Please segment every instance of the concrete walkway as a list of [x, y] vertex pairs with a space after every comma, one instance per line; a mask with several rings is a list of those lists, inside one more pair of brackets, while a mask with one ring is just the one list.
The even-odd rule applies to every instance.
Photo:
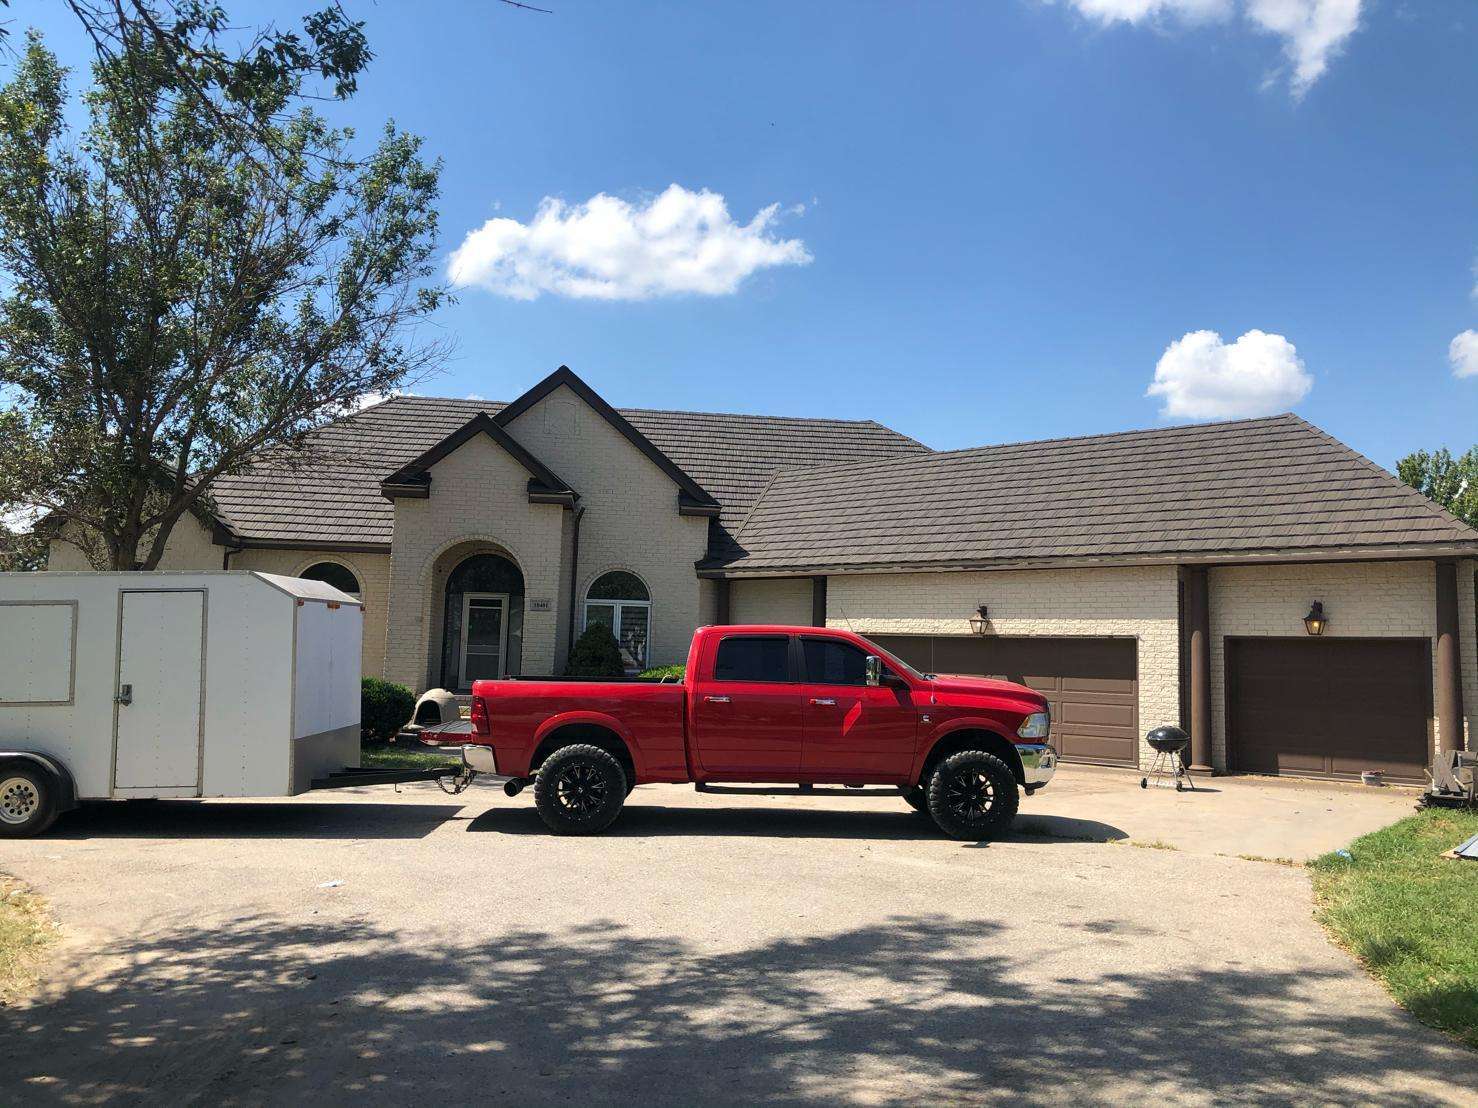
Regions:
[[1370, 787], [1358, 783], [1244, 776], [1194, 777], [1195, 790], [1179, 792], [1166, 788], [1141, 789], [1139, 771], [1072, 765], [1064, 766], [1049, 787], [1023, 803], [1017, 832], [1088, 837], [1102, 842], [1117, 839], [1170, 845], [1186, 852], [1304, 862], [1344, 846], [1356, 838], [1413, 813], [1420, 790], [1408, 787]]
[[[29, 1006], [0, 1014], [0, 1085], [7, 1103], [386, 1103], [649, 1104], [858, 1103], [1470, 1104], [1477, 1057], [1411, 1020], [1314, 924], [1305, 872], [1216, 854], [1253, 844], [1226, 838], [1171, 851], [1026, 834], [983, 846], [945, 841], [897, 799], [717, 797], [674, 787], [641, 787], [609, 835], [569, 840], [546, 835], [527, 798], [478, 787], [456, 799], [420, 786], [274, 801], [115, 805], [75, 814], [51, 838], [0, 844], [0, 866], [38, 885], [65, 924], [65, 939], [49, 988]], [[1109, 827], [1157, 837], [1173, 834], [1174, 793], [1147, 797], [1106, 775], [1074, 770], [1023, 810], [1061, 830]], [[1195, 798], [1183, 810], [1233, 820], [1241, 787]]]

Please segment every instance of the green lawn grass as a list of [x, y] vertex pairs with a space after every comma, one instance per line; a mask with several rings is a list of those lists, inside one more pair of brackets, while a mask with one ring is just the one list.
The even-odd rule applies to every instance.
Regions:
[[34, 983], [37, 970], [47, 948], [55, 938], [55, 930], [41, 900], [13, 879], [0, 876], [0, 1008], [27, 995]]
[[1440, 856], [1478, 831], [1478, 813], [1433, 809], [1358, 839], [1349, 848], [1350, 858], [1329, 854], [1310, 864], [1320, 922], [1382, 982], [1400, 1004], [1419, 1019], [1478, 1049], [1478, 892], [1478, 862]]
[[392, 745], [365, 745], [361, 751], [361, 766], [383, 768], [432, 768], [450, 763], [460, 763], [460, 755], [456, 748], [448, 748], [445, 754], [431, 753], [418, 750], [405, 750]]

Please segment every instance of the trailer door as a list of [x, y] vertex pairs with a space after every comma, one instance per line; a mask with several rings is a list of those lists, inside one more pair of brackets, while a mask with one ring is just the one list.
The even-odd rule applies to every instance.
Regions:
[[120, 618], [115, 723], [115, 789], [200, 789], [202, 703], [205, 639], [205, 594], [203, 590], [170, 590], [166, 591], [123, 591]]

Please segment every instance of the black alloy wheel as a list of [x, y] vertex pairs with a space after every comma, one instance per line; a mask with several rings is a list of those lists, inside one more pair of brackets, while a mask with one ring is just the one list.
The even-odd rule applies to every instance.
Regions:
[[928, 789], [928, 808], [937, 825], [950, 837], [966, 841], [980, 841], [1002, 833], [1010, 827], [1019, 806], [1019, 791], [1014, 775], [1000, 758], [984, 751], [972, 750], [954, 754], [940, 762], [931, 776]]
[[608, 827], [619, 815], [628, 791], [626, 774], [620, 762], [607, 750], [584, 744], [577, 744], [561, 748], [548, 756], [540, 768], [534, 783], [535, 805], [540, 817], [551, 830], [558, 834], [594, 834]]

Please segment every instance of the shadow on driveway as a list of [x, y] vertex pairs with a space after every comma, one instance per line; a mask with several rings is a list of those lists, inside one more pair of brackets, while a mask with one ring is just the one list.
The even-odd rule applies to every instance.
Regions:
[[[639, 803], [629, 805], [602, 835], [613, 837], [646, 837], [691, 836], [873, 840], [938, 840], [944, 836], [928, 818], [909, 810], [891, 811], [742, 806], [727, 808], [704, 805], [691, 808]], [[1004, 841], [1028, 843], [1079, 842], [1104, 842], [1128, 837], [1121, 829], [1096, 821], [1060, 816], [1018, 816], [1010, 834], [1002, 837]], [[467, 831], [514, 835], [550, 835], [530, 802], [516, 807], [493, 807], [468, 822]]]
[[322, 926], [255, 917], [205, 929], [170, 920], [105, 951], [126, 964], [102, 981], [84, 981], [55, 1001], [0, 1014], [0, 1080], [11, 1095], [32, 1103], [168, 1097], [172, 1102], [334, 1103], [362, 1093], [378, 1102], [667, 1103], [1010, 1101], [1025, 1103], [1187, 1097], [1211, 1103], [1364, 1102], [1411, 1106], [1433, 1102], [1415, 1083], [1452, 1066], [1452, 1049], [1395, 1011], [1357, 1014], [1318, 1002], [1325, 973], [1235, 969], [1170, 972], [1151, 966], [1109, 966], [1091, 978], [1020, 975], [1023, 950], [1010, 949], [997, 922], [912, 915], [826, 935], [742, 943], [726, 954], [701, 953], [687, 938], [638, 936], [607, 920], [557, 931], [529, 928], [434, 945], [359, 920]]
[[159, 801], [113, 801], [87, 804], [62, 816], [47, 837], [61, 839], [122, 838], [239, 839], [272, 838], [317, 840], [336, 839], [418, 839], [429, 835], [445, 822], [458, 818], [462, 810], [458, 805], [403, 803], [267, 802], [239, 803], [216, 801], [205, 803], [193, 800], [163, 800]]

